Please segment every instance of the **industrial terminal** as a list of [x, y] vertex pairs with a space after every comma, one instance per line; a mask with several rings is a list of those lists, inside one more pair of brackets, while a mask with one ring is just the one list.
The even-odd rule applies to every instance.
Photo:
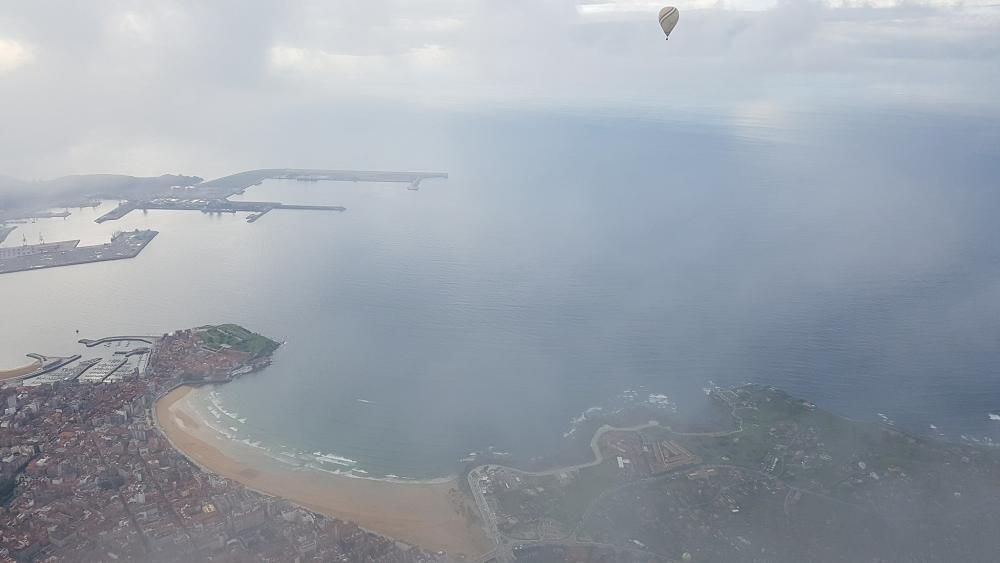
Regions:
[[79, 246], [79, 240], [64, 241], [11, 247], [0, 247], [0, 274], [96, 262], [135, 258], [158, 233], [151, 230], [137, 230], [129, 232], [116, 232], [110, 242], [97, 245]]

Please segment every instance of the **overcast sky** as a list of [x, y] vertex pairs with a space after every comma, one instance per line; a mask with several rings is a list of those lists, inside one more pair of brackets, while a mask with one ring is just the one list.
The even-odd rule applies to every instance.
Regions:
[[[286, 134], [302, 121], [331, 108], [368, 107], [461, 108], [465, 111], [598, 107], [605, 111], [672, 111], [692, 107], [746, 108], [766, 114], [778, 108], [823, 106], [892, 107], [996, 116], [1000, 111], [1000, 6], [983, 0], [937, 1], [677, 0], [682, 19], [671, 40], [665, 43], [655, 21], [660, 3], [641, 0], [289, 0], [149, 1], [0, 0], [0, 173], [30, 178], [82, 172], [153, 174], [170, 171], [209, 175], [246, 161], [231, 157], [248, 138]], [[297, 163], [260, 162], [261, 166]]]

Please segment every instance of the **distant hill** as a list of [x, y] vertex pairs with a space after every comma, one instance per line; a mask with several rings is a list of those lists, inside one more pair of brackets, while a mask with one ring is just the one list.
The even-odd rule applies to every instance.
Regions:
[[197, 184], [203, 181], [201, 177], [166, 174], [158, 177], [139, 177], [110, 174], [95, 174], [91, 175], [72, 175], [49, 180], [28, 182], [7, 176], [0, 176], [0, 209], [8, 213], [19, 210], [31, 210], [50, 206], [55, 207], [72, 204], [88, 198], [132, 199], [149, 197], [170, 187], [178, 185], [184, 186]]
[[24, 189], [26, 182], [9, 176], [0, 175], [0, 208], [3, 208], [3, 201], [6, 194], [16, 192]]

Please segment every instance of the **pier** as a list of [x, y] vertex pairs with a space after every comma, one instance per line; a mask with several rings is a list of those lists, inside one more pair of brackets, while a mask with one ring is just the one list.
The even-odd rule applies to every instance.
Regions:
[[342, 212], [347, 209], [341, 206], [285, 204], [277, 202], [231, 201], [227, 199], [213, 200], [196, 199], [188, 198], [164, 197], [142, 202], [126, 202], [97, 219], [98, 223], [120, 219], [136, 209], [147, 210], [199, 211], [205, 213], [229, 213], [246, 212], [252, 214], [247, 218], [247, 222], [254, 222], [269, 211], [277, 209], [295, 210], [330, 211]]
[[273, 209], [300, 210], [309, 210], [332, 211], [342, 212], [346, 210], [346, 207], [338, 206], [310, 205], [284, 204], [280, 204]]
[[119, 204], [119, 206], [105, 214], [95, 220], [98, 223], [120, 219], [137, 208], [135, 203], [130, 201], [126, 201]]
[[351, 182], [399, 183], [418, 186], [421, 181], [433, 179], [447, 179], [449, 175], [445, 172], [416, 172], [394, 171], [313, 169], [263, 169], [244, 172], [205, 182], [194, 187], [192, 191], [218, 198], [225, 198], [239, 193], [252, 186], [269, 179], [296, 180], [306, 182], [332, 181]]
[[19, 220], [43, 219], [54, 218], [64, 218], [69, 217], [71, 214], [68, 210], [59, 212], [51, 211], [39, 211], [19, 216]]
[[97, 340], [83, 339], [78, 340], [78, 343], [90, 348], [103, 344], [114, 342], [130, 342], [132, 341], [141, 342], [152, 345], [157, 337], [149, 336], [113, 336], [111, 337], [105, 337]]

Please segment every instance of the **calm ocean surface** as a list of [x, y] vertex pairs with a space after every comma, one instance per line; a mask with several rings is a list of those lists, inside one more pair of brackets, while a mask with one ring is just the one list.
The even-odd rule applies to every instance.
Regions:
[[[430, 123], [409, 123], [406, 135], [385, 124], [358, 142], [371, 144], [368, 167], [448, 170], [450, 180], [428, 182], [416, 193], [394, 184], [269, 182], [246, 191], [244, 199], [346, 205], [346, 213], [273, 212], [251, 225], [241, 216], [154, 211], [99, 226], [91, 221], [112, 205], [21, 226], [5, 245], [78, 238], [97, 244], [119, 229], [152, 228], [162, 232], [138, 259], [1, 276], [0, 366], [20, 365], [28, 352], [69, 353], [78, 337], [160, 332], [208, 323], [236, 322], [285, 342], [270, 370], [217, 390], [215, 407], [241, 437], [273, 448], [343, 457], [374, 475], [441, 476], [468, 452], [491, 446], [530, 458], [558, 445], [574, 416], [630, 388], [669, 395], [685, 411], [709, 380], [722, 384], [752, 381], [776, 385], [844, 415], [877, 421], [879, 412], [910, 430], [1000, 441], [1000, 423], [989, 419], [1000, 410], [1000, 141], [998, 124], [969, 118], [902, 114], [774, 113], [638, 120], [602, 116], [504, 115], [485, 117], [452, 115]], [[328, 162], [258, 163], [264, 165], [362, 167], [331, 154]]]

